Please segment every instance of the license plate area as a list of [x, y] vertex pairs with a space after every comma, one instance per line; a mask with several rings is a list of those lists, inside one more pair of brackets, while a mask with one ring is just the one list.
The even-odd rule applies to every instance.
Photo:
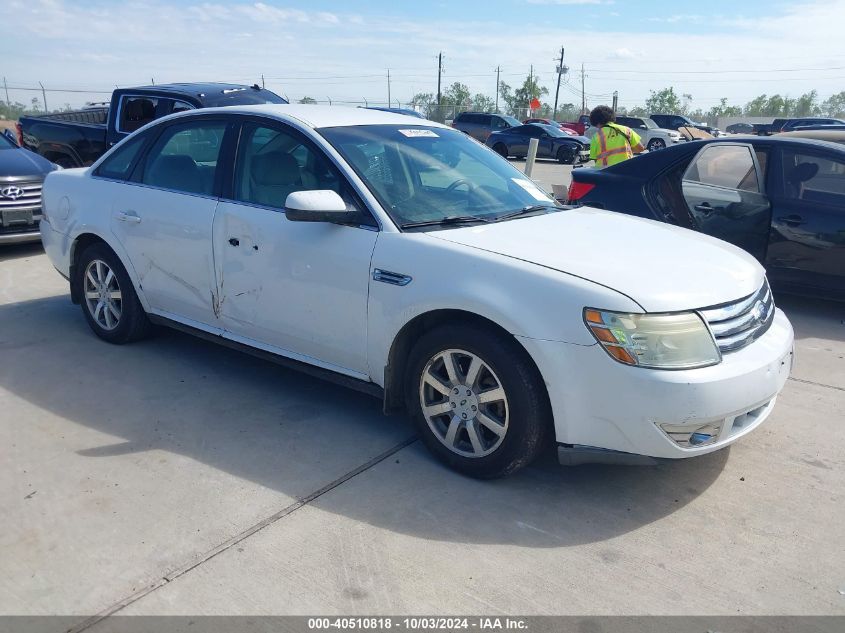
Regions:
[[0, 220], [2, 220], [2, 225], [7, 227], [16, 226], [22, 226], [34, 224], [33, 213], [31, 210], [5, 210], [0, 213]]

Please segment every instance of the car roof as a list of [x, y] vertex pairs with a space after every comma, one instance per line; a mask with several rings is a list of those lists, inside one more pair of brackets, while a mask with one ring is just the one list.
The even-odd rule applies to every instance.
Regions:
[[130, 92], [134, 90], [147, 90], [168, 93], [172, 93], [177, 96], [189, 95], [203, 102], [219, 102], [225, 91], [249, 89], [258, 92], [272, 92], [255, 84], [251, 85], [226, 83], [203, 82], [199, 83], [186, 82], [182, 83], [160, 84], [131, 87], [122, 90]]
[[380, 110], [353, 107], [305, 104], [261, 104], [258, 105], [217, 107], [182, 113], [175, 116], [208, 116], [216, 113], [256, 115], [266, 116], [283, 120], [295, 119], [302, 124], [315, 129], [330, 127], [343, 127], [365, 125], [412, 125], [416, 127], [426, 127], [452, 129], [447, 126], [436, 122], [407, 115]]
[[845, 143], [845, 128], [839, 126], [838, 129], [827, 129], [819, 128], [804, 130], [799, 130], [779, 133], [776, 138], [788, 138], [825, 141], [841, 143]]

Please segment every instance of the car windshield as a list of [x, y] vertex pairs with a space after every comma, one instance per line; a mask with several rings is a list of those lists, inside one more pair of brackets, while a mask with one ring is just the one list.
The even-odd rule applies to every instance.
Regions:
[[646, 128], [651, 129], [656, 129], [659, 127], [652, 119], [648, 118], [643, 118], [642, 120], [646, 127]]
[[13, 149], [18, 147], [13, 143], [0, 132], [0, 150], [9, 149]]
[[502, 115], [502, 118], [506, 121], [512, 126], [516, 127], [517, 126], [521, 126], [522, 124], [520, 121], [513, 117], [512, 116]]
[[496, 153], [459, 131], [447, 128], [400, 125], [369, 125], [323, 128], [318, 131], [346, 159], [397, 225], [495, 221], [527, 212], [555, 211], [560, 208], [552, 198]]

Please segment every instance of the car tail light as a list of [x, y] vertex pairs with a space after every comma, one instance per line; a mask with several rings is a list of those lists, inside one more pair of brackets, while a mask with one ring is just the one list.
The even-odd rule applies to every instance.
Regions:
[[23, 137], [22, 128], [20, 123], [16, 123], [15, 126], [17, 134], [18, 140], [18, 145], [22, 147], [23, 147]]
[[591, 183], [587, 183], [577, 182], [573, 180], [570, 185], [568, 192], [568, 198], [570, 202], [576, 201], [582, 198], [593, 189], [594, 189], [595, 185]]

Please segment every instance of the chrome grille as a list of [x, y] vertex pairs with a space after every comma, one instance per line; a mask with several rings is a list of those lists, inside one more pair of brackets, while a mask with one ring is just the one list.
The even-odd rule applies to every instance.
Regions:
[[702, 316], [708, 324], [722, 353], [736, 351], [748, 345], [767, 331], [774, 319], [775, 307], [768, 281], [764, 280], [763, 284], [758, 291], [747, 297], [735, 302], [700, 310]]
[[34, 214], [40, 213], [41, 203], [41, 194], [43, 181], [16, 182], [4, 182], [0, 181], [0, 192], [8, 187], [17, 187], [23, 191], [22, 195], [14, 199], [8, 198], [0, 194], [0, 212], [13, 211], [30, 211]]

